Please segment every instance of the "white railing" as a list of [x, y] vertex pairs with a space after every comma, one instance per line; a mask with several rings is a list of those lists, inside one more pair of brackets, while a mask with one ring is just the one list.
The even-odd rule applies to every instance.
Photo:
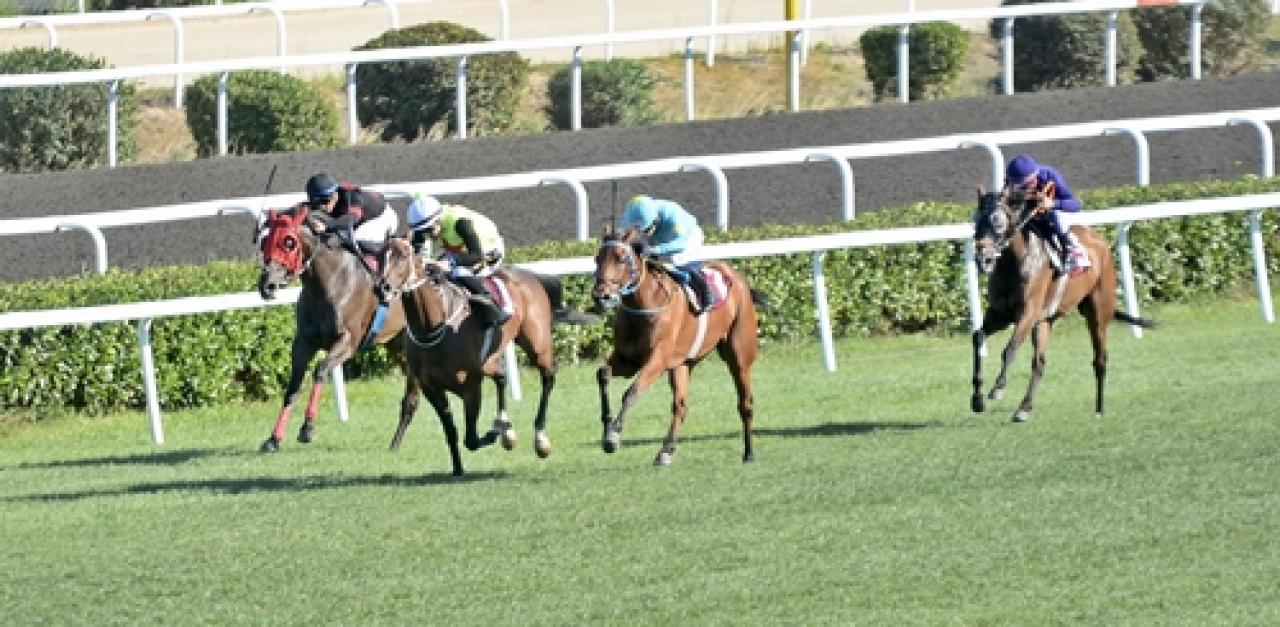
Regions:
[[[807, 253], [811, 255], [818, 332], [826, 370], [835, 372], [837, 365], [832, 338], [822, 255], [831, 250], [929, 242], [965, 240], [966, 287], [973, 329], [981, 325], [981, 297], [975, 268], [971, 223], [879, 230], [705, 246], [697, 257], [705, 259], [730, 259]], [[160, 445], [164, 440], [151, 346], [150, 323], [156, 318], [294, 303], [300, 290], [295, 288], [281, 293], [275, 301], [263, 302], [256, 292], [82, 308], [0, 314], [0, 331], [43, 327], [123, 321], [137, 322], [144, 388], [153, 441]], [[1256, 228], [1261, 210], [1280, 207], [1280, 192], [1125, 207], [1078, 214], [1079, 223], [1127, 225], [1135, 221], [1194, 215], [1246, 211], [1251, 213], [1251, 242], [1258, 295], [1264, 321], [1274, 322], [1263, 240]], [[595, 263], [589, 256], [524, 264], [520, 266], [545, 274], [557, 275], [593, 272]], [[1117, 243], [1128, 312], [1139, 315], [1132, 277], [1132, 262], [1126, 238]], [[339, 411], [345, 420], [345, 400], [339, 372], [335, 370], [335, 393], [339, 395]]]
[[[1012, 24], [1019, 17], [1125, 10], [1147, 5], [1136, 0], [1117, 0], [1027, 5], [989, 9], [966, 9], [788, 21], [777, 21], [658, 30], [438, 46], [224, 60], [35, 74], [0, 76], [0, 88], [31, 87], [77, 84], [108, 83], [108, 166], [117, 165], [117, 95], [120, 81], [155, 76], [206, 74], [220, 74], [217, 103], [218, 154], [227, 153], [227, 77], [230, 72], [262, 69], [341, 65], [346, 67], [348, 142], [354, 144], [358, 138], [356, 66], [367, 63], [445, 58], [456, 59], [458, 76], [456, 102], [466, 103], [467, 58], [477, 55], [545, 49], [568, 49], [573, 51], [570, 103], [574, 131], [580, 129], [582, 49], [586, 46], [669, 40], [685, 41], [685, 113], [688, 120], [694, 119], [693, 46], [694, 38], [728, 35], [773, 34], [791, 32], [788, 83], [792, 111], [799, 110], [799, 60], [802, 37], [806, 31], [896, 25], [906, 30], [918, 23], [983, 19], [1002, 19], [1006, 23], [1002, 74], [1005, 93], [1013, 93]], [[1192, 77], [1200, 77], [1200, 13], [1204, 0], [1168, 0], [1172, 3], [1189, 6], [1192, 15], [1189, 39]], [[907, 37], [899, 38], [898, 78], [902, 86], [908, 81]], [[456, 137], [466, 138], [467, 118], [463, 105], [456, 116]], [[1109, 77], [1114, 78], [1115, 46], [1109, 45], [1105, 62]], [[1114, 20], [1110, 22], [1106, 41], [1114, 43]], [[899, 100], [906, 101], [909, 91], [900, 87]]]
[[[368, 185], [395, 199], [415, 194], [444, 195], [536, 188], [551, 185], [565, 185], [574, 193], [575, 235], [579, 240], [589, 239], [589, 199], [584, 183], [679, 173], [697, 169], [709, 173], [716, 196], [716, 225], [723, 230], [729, 228], [729, 190], [725, 170], [827, 161], [832, 163], [841, 182], [840, 218], [847, 221], [855, 217], [856, 191], [851, 160], [980, 149], [987, 153], [990, 168], [988, 186], [993, 189], [1003, 186], [1004, 160], [1001, 146], [1125, 134], [1135, 143], [1135, 183], [1144, 187], [1150, 181], [1150, 161], [1146, 133], [1246, 125], [1255, 130], [1259, 141], [1260, 175], [1268, 178], [1275, 175], [1275, 145], [1268, 122], [1280, 120], [1280, 107], [1094, 122], [1046, 127], [858, 144], [730, 154], [668, 158], [629, 163], [456, 179]], [[290, 206], [301, 200], [295, 193], [209, 201], [119, 211], [0, 220], [0, 236], [54, 233], [72, 230], [86, 231], [94, 239], [94, 265], [101, 273], [108, 265], [108, 252], [102, 228], [242, 214], [258, 217], [264, 208]]]

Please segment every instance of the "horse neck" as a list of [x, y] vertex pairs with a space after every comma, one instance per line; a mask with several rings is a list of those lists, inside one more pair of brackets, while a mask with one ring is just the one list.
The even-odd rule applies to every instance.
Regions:
[[337, 304], [350, 302], [354, 296], [366, 292], [372, 297], [372, 282], [368, 272], [363, 266], [363, 262], [347, 251], [331, 249], [318, 243], [309, 247], [311, 254], [302, 278], [304, 290], [309, 286], [325, 294], [329, 301]]
[[636, 290], [624, 300], [629, 300], [626, 305], [638, 309], [655, 309], [666, 305], [673, 296], [672, 288], [665, 283], [673, 280], [653, 270], [652, 264], [640, 259], [640, 268], [641, 276]]
[[1034, 229], [1026, 229], [1022, 232], [1014, 232], [1010, 237], [1009, 249], [1017, 263], [1022, 281], [1028, 282], [1040, 273], [1048, 264], [1046, 246], [1043, 240]]

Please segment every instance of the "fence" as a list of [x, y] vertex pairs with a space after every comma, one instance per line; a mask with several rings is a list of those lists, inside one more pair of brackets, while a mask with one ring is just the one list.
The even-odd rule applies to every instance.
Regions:
[[[965, 240], [966, 289], [974, 329], [980, 324], [982, 307], [974, 261], [975, 251], [970, 223], [955, 224], [847, 233], [706, 246], [701, 252], [700, 258], [730, 259], [787, 254], [810, 254], [819, 339], [826, 369], [833, 372], [837, 366], [832, 337], [822, 257], [827, 250], [941, 241]], [[282, 293], [277, 300], [265, 304], [256, 293], [248, 293], [60, 310], [0, 313], [0, 331], [28, 328], [136, 320], [147, 408], [154, 443], [164, 442], [149, 328], [153, 318], [293, 303], [299, 290], [295, 289]], [[1090, 212], [1079, 215], [1079, 221], [1088, 224], [1128, 224], [1132, 221], [1249, 210], [1252, 216], [1250, 234], [1258, 296], [1263, 317], [1268, 323], [1274, 322], [1263, 240], [1257, 228], [1260, 211], [1280, 206], [1280, 193], [1263, 194], [1154, 204]], [[594, 267], [592, 258], [580, 257], [526, 264], [522, 266], [537, 272], [555, 275], [590, 272]], [[1122, 236], [1117, 245], [1128, 311], [1139, 315], [1132, 278], [1132, 263], [1126, 238]], [[346, 418], [345, 397], [340, 376], [334, 382], [341, 417]], [[518, 380], [512, 380], [512, 388], [518, 390]]]
[[[840, 218], [847, 221], [855, 217], [856, 186], [850, 160], [963, 150], [982, 148], [990, 160], [989, 187], [995, 189], [1003, 185], [1004, 159], [1000, 146], [1125, 134], [1135, 143], [1135, 183], [1146, 186], [1150, 179], [1150, 157], [1145, 133], [1245, 125], [1254, 129], [1259, 139], [1260, 176], [1275, 176], [1274, 140], [1268, 122], [1280, 120], [1280, 107], [1269, 108], [1125, 120], [1117, 120], [883, 142], [731, 154], [684, 157], [568, 169], [445, 180], [370, 185], [392, 197], [404, 197], [416, 192], [439, 195], [535, 188], [548, 185], [565, 185], [573, 192], [575, 223], [574, 233], [578, 240], [588, 240], [589, 201], [584, 183], [700, 170], [708, 173], [716, 192], [716, 225], [727, 230], [730, 220], [730, 198], [725, 170], [823, 161], [832, 163], [841, 182]], [[209, 201], [93, 214], [51, 216], [0, 221], [0, 236], [58, 232], [74, 230], [86, 232], [94, 239], [94, 267], [105, 272], [108, 250], [101, 228], [240, 214], [258, 216], [264, 207], [292, 206], [299, 199], [292, 193], [268, 196]]]
[[[792, 112], [799, 109], [799, 61], [803, 39], [808, 31], [896, 25], [901, 29], [898, 44], [898, 90], [900, 102], [908, 100], [908, 46], [910, 25], [930, 22], [993, 19], [1003, 20], [1002, 51], [1002, 84], [1004, 93], [1013, 94], [1013, 22], [1019, 17], [1101, 12], [1114, 16], [1118, 11], [1161, 4], [1189, 6], [1189, 60], [1191, 77], [1199, 79], [1201, 67], [1201, 13], [1206, 0], [1113, 0], [1047, 4], [1037, 4], [989, 9], [949, 10], [882, 15], [718, 25], [713, 26], [452, 45], [242, 59], [35, 74], [0, 76], [0, 88], [31, 87], [77, 84], [108, 83], [108, 166], [117, 166], [117, 118], [120, 81], [140, 77], [194, 74], [220, 74], [217, 95], [217, 140], [219, 154], [227, 154], [227, 81], [230, 71], [333, 65], [345, 65], [348, 141], [354, 145], [358, 137], [356, 68], [359, 64], [445, 58], [456, 59], [456, 134], [460, 139], [467, 136], [467, 58], [478, 55], [545, 49], [571, 49], [570, 121], [573, 131], [581, 128], [582, 91], [581, 70], [584, 46], [670, 40], [685, 41], [684, 103], [686, 120], [694, 120], [693, 55], [695, 38], [735, 35], [790, 33], [789, 48], [792, 61], [788, 73], [788, 98]], [[1116, 19], [1110, 19], [1105, 35], [1105, 61], [1108, 85], [1115, 85], [1116, 47]]]

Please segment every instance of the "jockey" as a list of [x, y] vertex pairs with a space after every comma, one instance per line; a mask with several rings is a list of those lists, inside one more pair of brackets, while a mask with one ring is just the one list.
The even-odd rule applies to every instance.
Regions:
[[646, 235], [647, 249], [644, 254], [665, 262], [667, 271], [679, 282], [692, 287], [699, 300], [695, 305], [698, 311], [705, 311], [712, 303], [712, 296], [701, 270], [700, 262], [688, 260], [703, 244], [703, 233], [695, 217], [675, 202], [668, 200], [659, 200], [641, 194], [628, 201], [618, 227], [620, 233], [634, 228]]
[[314, 232], [353, 232], [352, 239], [354, 243], [368, 250], [377, 251], [383, 247], [388, 237], [394, 234], [399, 226], [397, 213], [387, 210], [387, 202], [381, 193], [349, 184], [341, 184], [329, 174], [322, 173], [312, 176], [306, 183], [306, 192], [311, 212], [308, 220]]
[[1053, 231], [1065, 256], [1064, 267], [1072, 277], [1081, 273], [1092, 264], [1077, 237], [1062, 225], [1058, 212], [1079, 212], [1083, 205], [1074, 195], [1059, 172], [1050, 166], [1039, 164], [1029, 155], [1021, 154], [1011, 159], [1006, 171], [1006, 190], [1027, 195], [1026, 208], [1046, 223]]
[[427, 262], [428, 267], [445, 273], [455, 283], [466, 289], [471, 295], [471, 300], [479, 305], [487, 326], [503, 325], [511, 316], [497, 305], [481, 277], [488, 276], [498, 269], [505, 254], [505, 245], [496, 225], [487, 217], [477, 212], [455, 204], [443, 204], [433, 197], [416, 195], [407, 210], [407, 220], [413, 233], [412, 240], [415, 250], [421, 250], [427, 238], [438, 239], [445, 250], [440, 259]]

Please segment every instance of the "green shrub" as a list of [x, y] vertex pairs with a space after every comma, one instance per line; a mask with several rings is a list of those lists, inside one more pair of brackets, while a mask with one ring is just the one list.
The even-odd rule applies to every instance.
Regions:
[[[657, 120], [652, 95], [656, 81], [643, 63], [629, 59], [616, 59], [612, 61], [587, 61], [582, 64], [581, 71], [582, 100], [581, 123], [583, 128], [594, 128], [606, 126], [638, 126]], [[548, 103], [546, 113], [555, 127], [564, 130], [571, 129], [571, 89], [572, 67], [558, 69], [550, 78], [547, 87]]]
[[[108, 152], [107, 109], [109, 84], [101, 83], [26, 88], [0, 89], [0, 171], [32, 172], [90, 167], [106, 163]], [[20, 74], [99, 69], [106, 67], [104, 60], [79, 55], [62, 48], [49, 49], [30, 47], [0, 53], [0, 74]], [[137, 151], [131, 132], [136, 125], [135, 91], [132, 85], [123, 82], [119, 87], [117, 156], [123, 162]]]
[[[962, 242], [939, 242], [832, 251], [827, 254], [828, 297], [835, 334], [858, 336], [911, 332], [962, 333], [969, 331]], [[277, 398], [289, 371], [289, 343], [294, 329], [292, 308], [276, 307], [156, 320], [152, 332], [162, 405], [167, 408], [191, 407], [237, 400]], [[34, 408], [36, 413], [68, 408], [94, 413], [141, 407], [143, 401], [135, 324], [112, 324], [0, 332], [0, 403], [9, 408]], [[1235, 293], [1253, 281], [1249, 243], [1241, 213], [1146, 221], [1133, 225], [1131, 239], [1139, 301], [1177, 301]], [[197, 267], [179, 267], [0, 285], [0, 311], [37, 310], [248, 291], [255, 285], [258, 267], [250, 262], [219, 262]], [[808, 339], [816, 333], [809, 253], [733, 261], [753, 287], [767, 294], [776, 310], [761, 315], [762, 342]], [[770, 225], [706, 233], [710, 242], [743, 241], [967, 221], [974, 204], [928, 202], [862, 216], [853, 222], [822, 225]], [[1117, 188], [1082, 194], [1089, 209], [1203, 197], [1279, 191], [1280, 180], [1249, 177], [1239, 181]], [[599, 358], [610, 350], [609, 326], [555, 327], [556, 354], [563, 361]], [[511, 250], [510, 262], [594, 254], [595, 242], [551, 242]], [[563, 276], [566, 302], [579, 310], [590, 307], [591, 276]], [[372, 375], [394, 371], [387, 352], [381, 348], [358, 356], [361, 371]], [[1264, 228], [1274, 247], [1280, 240], [1280, 214], [1264, 213]], [[1280, 272], [1280, 254], [1268, 258], [1270, 273]]]
[[[1105, 37], [1107, 16], [1105, 12], [1068, 15], [1027, 17], [1015, 19], [1014, 36], [1014, 88], [1019, 91], [1095, 86], [1105, 83]], [[1116, 64], [1117, 83], [1131, 84], [1143, 49], [1129, 12], [1118, 13]], [[999, 42], [1003, 32], [1003, 19], [995, 19], [990, 22], [990, 35]], [[1003, 0], [1001, 6], [1048, 3], [1058, 0]]]
[[[266, 70], [254, 70], [229, 74], [227, 88], [227, 147], [230, 154], [281, 152], [331, 148], [341, 144], [337, 129], [339, 119], [335, 105], [323, 91], [311, 84], [296, 77]], [[217, 87], [220, 76], [210, 75], [196, 80], [187, 93], [185, 105], [187, 123], [197, 144], [197, 153], [201, 156], [217, 155]]]
[[[382, 141], [401, 139], [412, 141], [422, 137], [441, 137], [456, 126], [457, 58], [437, 58], [416, 61], [360, 64], [357, 69], [358, 97], [357, 111], [364, 126], [379, 128]], [[467, 63], [467, 127], [469, 135], [485, 135], [503, 132], [512, 127], [530, 69], [528, 62], [514, 52], [472, 56]], [[450, 22], [430, 22], [386, 32], [360, 46], [356, 50], [367, 50], [491, 41], [478, 31]]]
[[[953, 24], [938, 22], [913, 26], [910, 33], [908, 48], [909, 53], [908, 84], [910, 100], [917, 100], [928, 97], [934, 98], [944, 95], [952, 85], [962, 69], [969, 45], [969, 31]], [[864, 31], [859, 40], [865, 63], [866, 73], [878, 98], [889, 98], [897, 93], [897, 45], [899, 28], [895, 26], [881, 26]]]
[[[1202, 50], [1202, 66], [1205, 74], [1220, 76], [1237, 74], [1255, 68], [1264, 55], [1265, 36], [1270, 16], [1267, 0], [1221, 0], [1206, 5], [1203, 11]], [[1190, 72], [1188, 47], [1190, 6], [1142, 9], [1133, 12], [1133, 20], [1144, 49], [1138, 71], [1139, 78], [1146, 81], [1188, 77]]]

